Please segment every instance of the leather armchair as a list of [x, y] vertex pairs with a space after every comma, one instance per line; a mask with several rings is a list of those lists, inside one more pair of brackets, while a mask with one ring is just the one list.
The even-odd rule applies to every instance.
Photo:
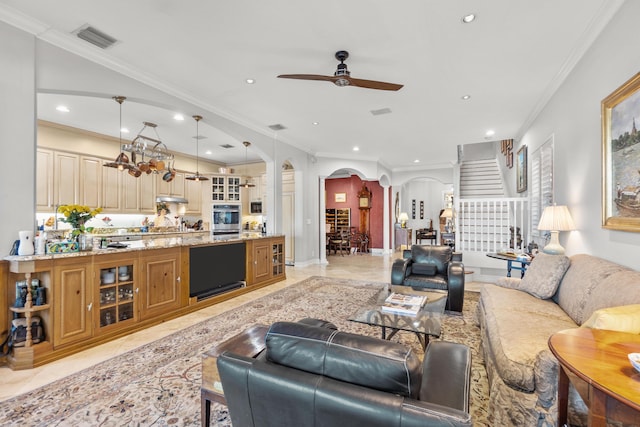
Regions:
[[266, 338], [266, 350], [256, 358], [249, 358], [226, 352], [218, 358], [217, 364], [232, 422], [234, 427], [261, 427], [265, 426], [292, 427], [311, 426], [320, 427], [401, 426], [405, 427], [432, 426], [473, 426], [469, 411], [469, 398], [471, 367], [471, 352], [465, 345], [440, 341], [429, 342], [423, 363], [409, 347], [372, 337], [340, 332], [329, 328], [289, 322], [277, 322], [271, 326]]
[[403, 259], [396, 259], [392, 265], [391, 280], [391, 285], [403, 285], [421, 289], [425, 288], [447, 290], [448, 294], [446, 310], [462, 312], [464, 297], [464, 285], [465, 281], [464, 266], [462, 262], [462, 253], [452, 251], [451, 246], [412, 245], [411, 249], [403, 251]]

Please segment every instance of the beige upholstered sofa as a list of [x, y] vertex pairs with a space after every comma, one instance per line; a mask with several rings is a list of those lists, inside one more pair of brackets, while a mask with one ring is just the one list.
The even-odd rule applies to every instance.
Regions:
[[[490, 387], [489, 412], [493, 425], [542, 426], [555, 426], [557, 419], [557, 396], [558, 362], [548, 348], [548, 339], [554, 333], [561, 330], [578, 327], [586, 323], [592, 326], [599, 324], [601, 329], [614, 329], [640, 333], [640, 317], [637, 311], [631, 315], [613, 314], [621, 306], [640, 303], [640, 273], [609, 261], [589, 255], [577, 255], [570, 257], [540, 254], [533, 261], [523, 279], [502, 278], [495, 284], [487, 284], [483, 286], [477, 312], [477, 320], [481, 328], [481, 338]], [[575, 390], [570, 389], [569, 421], [576, 425], [586, 425], [586, 407]], [[615, 319], [607, 324], [606, 319]]]

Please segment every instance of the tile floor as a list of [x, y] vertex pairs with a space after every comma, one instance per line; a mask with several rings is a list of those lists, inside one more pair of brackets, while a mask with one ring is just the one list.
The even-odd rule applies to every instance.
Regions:
[[389, 281], [391, 268], [394, 259], [400, 255], [400, 251], [393, 255], [380, 256], [362, 255], [329, 256], [327, 265], [312, 265], [304, 267], [286, 267], [286, 280], [181, 317], [163, 323], [81, 352], [30, 370], [14, 371], [5, 366], [0, 367], [0, 376], [3, 387], [0, 387], [0, 401], [29, 391], [113, 357], [192, 325], [211, 317], [232, 309], [240, 305], [276, 291], [312, 276], [321, 276], [385, 282]]

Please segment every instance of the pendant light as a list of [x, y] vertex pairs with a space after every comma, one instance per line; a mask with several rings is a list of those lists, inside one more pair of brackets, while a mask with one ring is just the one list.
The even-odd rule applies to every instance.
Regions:
[[[245, 170], [245, 174], [246, 176], [246, 171], [248, 160], [247, 153], [248, 147], [252, 144], [248, 141], [244, 141], [243, 144], [245, 147], [245, 164], [244, 168]], [[245, 183], [240, 186], [243, 188], [251, 188], [255, 187], [255, 185], [250, 183], [249, 182], [248, 178], [245, 177]]]
[[199, 115], [194, 115], [193, 118], [196, 122], [196, 138], [195, 136], [196, 142], [196, 172], [194, 175], [188, 176], [185, 179], [193, 181], [208, 181], [209, 178], [200, 174], [199, 173], [199, 138], [200, 140], [199, 131], [199, 122], [203, 117]]
[[122, 104], [127, 97], [121, 96], [114, 96], [113, 98], [119, 105], [120, 112], [119, 115], [119, 120], [120, 124], [119, 133], [120, 153], [117, 157], [114, 162], [105, 163], [104, 166], [109, 167], [116, 168], [121, 171], [130, 169], [131, 167], [128, 156], [122, 151]]

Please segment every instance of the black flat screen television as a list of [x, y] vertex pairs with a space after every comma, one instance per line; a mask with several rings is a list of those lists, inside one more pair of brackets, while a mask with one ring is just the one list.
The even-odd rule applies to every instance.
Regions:
[[246, 256], [245, 241], [236, 243], [190, 248], [190, 297], [204, 298], [244, 286], [246, 273]]

